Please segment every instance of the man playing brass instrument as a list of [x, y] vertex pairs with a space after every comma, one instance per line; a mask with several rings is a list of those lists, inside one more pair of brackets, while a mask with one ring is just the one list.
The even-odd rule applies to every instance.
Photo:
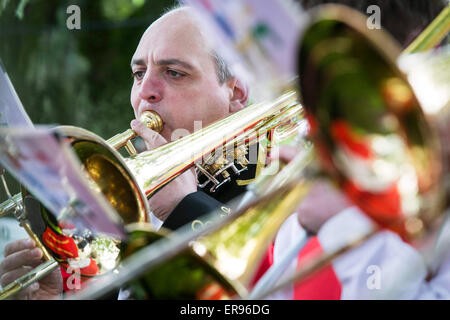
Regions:
[[[248, 100], [248, 90], [239, 80], [232, 76], [221, 58], [215, 53], [191, 9], [181, 8], [168, 13], [151, 25], [143, 35], [131, 61], [132, 74], [134, 79], [131, 94], [131, 102], [137, 120], [145, 110], [152, 110], [160, 114], [164, 122], [164, 127], [160, 135], [149, 129], [136, 120], [131, 121], [131, 126], [145, 141], [148, 149], [152, 149], [166, 143], [177, 139], [183, 130], [192, 133], [196, 121], [205, 126], [243, 108]], [[197, 182], [192, 172], [188, 171], [165, 187], [150, 199], [150, 206], [154, 214], [163, 221], [170, 217], [163, 226], [171, 229], [176, 228], [193, 219], [186, 216], [189, 212], [178, 213], [179, 207], [207, 207], [205, 213], [211, 209], [208, 198], [197, 192]], [[180, 221], [184, 216], [187, 220]]]
[[[136, 118], [145, 110], [151, 109], [158, 112], [169, 126], [159, 135], [133, 121], [131, 126], [146, 142], [149, 149], [170, 141], [176, 128], [183, 128], [192, 132], [193, 120], [204, 119], [194, 116], [199, 115], [213, 121], [242, 108], [247, 98], [246, 89], [237, 80], [231, 81], [225, 77], [225, 82], [213, 81], [214, 67], [215, 56], [211, 54], [201, 37], [191, 39], [192, 34], [202, 35], [184, 8], [170, 13], [153, 24], [144, 34], [133, 58], [132, 64], [134, 79], [131, 100]], [[341, 222], [341, 226], [354, 222], [362, 224], [368, 224], [365, 217], [351, 208], [344, 197], [330, 189], [329, 185], [319, 184], [302, 203], [299, 216], [293, 215], [281, 229], [275, 244], [275, 259], [279, 250], [287, 247], [290, 235], [295, 236], [302, 226], [319, 234], [312, 245], [327, 250], [323, 235], [333, 230], [328, 226]], [[391, 235], [380, 234], [377, 245], [370, 247], [361, 247], [361, 251], [348, 259], [347, 263], [327, 270], [324, 278], [329, 281], [314, 287], [301, 287], [292, 294], [280, 296], [285, 299], [300, 298], [312, 299], [345, 298], [354, 299], [359, 298], [358, 293], [349, 291], [360, 279], [365, 285], [368, 274], [354, 274], [352, 267], [356, 265], [365, 267], [360, 258], [370, 255], [370, 265], [381, 264], [384, 257], [376, 255], [383, 251], [383, 244], [397, 243], [397, 247], [391, 247], [396, 253], [410, 248]], [[151, 200], [151, 206], [156, 216], [168, 222], [181, 205], [187, 202], [187, 206], [199, 206], [203, 203], [208, 209], [213, 199], [198, 199], [196, 193], [197, 189], [194, 174], [188, 171], [169, 185]], [[0, 272], [2, 284], [6, 284], [21, 274], [20, 266], [38, 262], [39, 256], [33, 259], [30, 250], [33, 246], [24, 242], [16, 242], [9, 247], [6, 265], [2, 263]], [[27, 292], [32, 299], [44, 299], [58, 296], [61, 292], [61, 282], [59, 273], [55, 272], [40, 282], [40, 290], [33, 288]], [[309, 293], [317, 292], [316, 287], [320, 287], [326, 292], [324, 296], [314, 296]], [[183, 55], [183, 59], [172, 55], [176, 49], [190, 49], [178, 53]], [[177, 29], [182, 31], [183, 39], [177, 37]], [[177, 110], [187, 110], [191, 113], [186, 115]], [[186, 60], [187, 53], [195, 55]], [[200, 95], [209, 93], [207, 99]], [[206, 83], [202, 81], [207, 79], [214, 82]], [[285, 235], [286, 239], [280, 241], [280, 237]], [[207, 62], [199, 66], [198, 62]], [[199, 108], [197, 112], [191, 106]], [[173, 121], [177, 126], [169, 125]], [[175, 103], [169, 105], [169, 100]], [[207, 107], [218, 108], [211, 110]]]
[[[216, 54], [201, 28], [192, 9], [180, 7], [167, 13], [150, 25], [143, 35], [131, 61], [133, 84], [131, 92], [131, 103], [137, 120], [146, 110], [155, 110], [164, 121], [164, 128], [159, 135], [135, 119], [131, 123], [132, 129], [143, 138], [148, 149], [152, 149], [178, 138], [181, 132], [193, 133], [195, 121], [200, 121], [202, 126], [206, 126], [243, 108], [248, 101], [248, 89], [242, 82], [232, 76], [223, 60]], [[167, 185], [150, 199], [149, 203], [153, 214], [164, 223], [164, 227], [175, 229], [221, 206], [222, 203], [203, 193], [197, 191], [197, 180], [192, 170], [189, 170]], [[0, 265], [1, 285], [5, 286], [39, 264], [42, 257], [42, 252], [31, 239], [10, 242], [5, 249], [5, 258]], [[56, 270], [46, 277], [21, 292], [18, 298], [43, 299], [62, 297], [62, 281], [60, 271]]]

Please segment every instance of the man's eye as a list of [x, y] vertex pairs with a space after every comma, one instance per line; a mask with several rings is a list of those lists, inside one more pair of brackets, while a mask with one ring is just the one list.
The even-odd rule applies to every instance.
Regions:
[[133, 78], [137, 80], [141, 80], [144, 76], [145, 75], [145, 71], [134, 71], [136, 72], [132, 72], [132, 74]]
[[168, 68], [167, 73], [171, 78], [180, 78], [186, 75], [184, 74], [174, 70], [169, 69]]

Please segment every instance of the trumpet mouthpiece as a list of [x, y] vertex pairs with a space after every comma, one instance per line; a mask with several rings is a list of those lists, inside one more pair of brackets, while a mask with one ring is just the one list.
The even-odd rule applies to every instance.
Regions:
[[160, 116], [157, 112], [153, 111], [144, 111], [141, 116], [139, 120], [145, 124], [148, 128], [153, 130], [159, 133], [162, 131], [163, 127], [163, 122]]

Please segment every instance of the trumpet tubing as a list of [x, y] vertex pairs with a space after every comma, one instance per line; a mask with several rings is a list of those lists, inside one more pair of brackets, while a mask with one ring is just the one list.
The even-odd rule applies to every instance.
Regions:
[[[248, 106], [240, 111], [176, 141], [169, 143], [151, 151], [142, 152], [125, 160], [128, 168], [132, 171], [145, 195], [149, 197], [166, 184], [179, 175], [196, 164], [216, 150], [233, 150], [237, 147], [249, 143], [255, 143], [257, 139], [283, 124], [292, 117], [302, 115], [302, 107], [296, 101], [297, 97], [294, 91], [281, 95], [278, 99], [269, 103], [261, 103]], [[289, 130], [296, 128], [298, 124], [288, 124]]]
[[[118, 150], [124, 146], [130, 155], [136, 155], [137, 152], [131, 141], [133, 139], [137, 137], [137, 134], [132, 129], [128, 129], [122, 133], [117, 134], [106, 141], [113, 149]], [[139, 120], [143, 123], [149, 128], [159, 133], [163, 130], [163, 122], [160, 116], [154, 111], [144, 111]]]

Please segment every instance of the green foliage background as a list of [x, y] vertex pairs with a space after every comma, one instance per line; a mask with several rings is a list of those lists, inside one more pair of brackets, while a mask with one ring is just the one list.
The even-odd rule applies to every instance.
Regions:
[[[125, 130], [134, 116], [129, 98], [132, 83], [130, 61], [142, 34], [151, 22], [160, 16], [164, 10], [178, 2], [175, 0], [0, 0], [0, 57], [22, 102], [34, 124], [55, 124], [79, 126], [106, 138]], [[78, 5], [81, 10], [81, 30], [69, 30], [66, 25], [66, 21], [69, 16], [66, 12], [69, 5]], [[0, 201], [7, 199], [0, 186]]]

